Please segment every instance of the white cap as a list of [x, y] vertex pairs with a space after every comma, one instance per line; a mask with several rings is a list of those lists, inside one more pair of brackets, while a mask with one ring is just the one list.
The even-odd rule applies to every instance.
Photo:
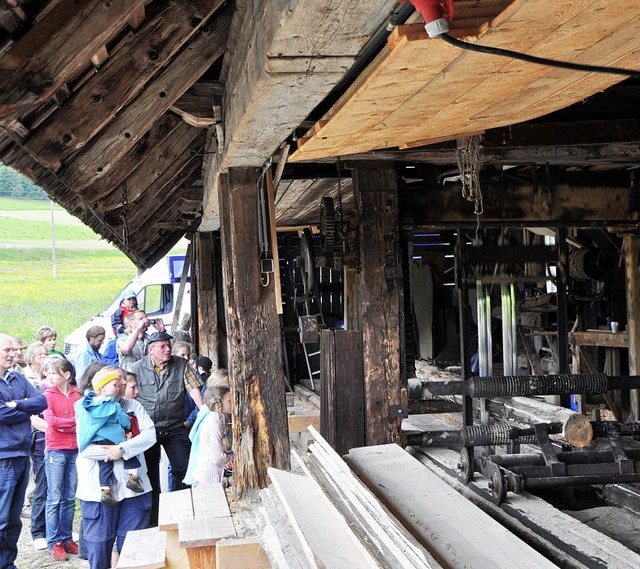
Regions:
[[430, 38], [434, 38], [449, 31], [449, 21], [445, 18], [439, 18], [430, 22], [425, 25], [425, 29]]

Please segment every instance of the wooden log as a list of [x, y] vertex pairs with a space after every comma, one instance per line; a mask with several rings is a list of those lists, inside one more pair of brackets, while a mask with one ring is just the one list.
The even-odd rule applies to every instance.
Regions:
[[235, 457], [234, 478], [235, 487], [240, 496], [251, 490], [267, 487], [267, 469], [271, 466], [289, 468], [289, 447], [280, 327], [275, 308], [273, 281], [266, 287], [261, 282], [259, 246], [257, 240], [257, 175], [254, 169], [242, 169], [230, 169], [221, 193], [228, 206], [224, 213], [225, 220], [221, 227], [223, 238], [223, 265], [227, 265], [223, 274], [224, 281], [229, 357], [229, 368], [233, 397]]
[[434, 556], [444, 567], [512, 567], [516, 558], [518, 568], [542, 569], [556, 566], [513, 534], [509, 533], [496, 521], [454, 490], [417, 460], [396, 445], [382, 445], [351, 450], [346, 460], [370, 489]]
[[390, 405], [402, 405], [400, 367], [400, 345], [402, 304], [402, 274], [399, 255], [398, 201], [396, 176], [394, 168], [376, 169], [356, 168], [352, 173], [354, 194], [358, 215], [358, 225], [360, 248], [360, 265], [359, 286], [362, 326], [367, 445], [399, 441], [400, 420], [389, 421]]

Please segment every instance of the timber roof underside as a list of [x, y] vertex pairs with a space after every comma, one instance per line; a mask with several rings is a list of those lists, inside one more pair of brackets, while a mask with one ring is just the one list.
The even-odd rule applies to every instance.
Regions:
[[[640, 123], [637, 81], [614, 76], [569, 74], [549, 68], [532, 69], [487, 56], [453, 53], [453, 48], [424, 38], [415, 13], [389, 36], [386, 22], [407, 8], [390, 0], [334, 0], [328, 3], [272, 1], [239, 2], [243, 10], [221, 0], [22, 0], [0, 4], [0, 160], [36, 181], [49, 196], [127, 254], [140, 267], [150, 266], [188, 231], [217, 229], [217, 174], [233, 167], [256, 167], [288, 160], [275, 194], [276, 222], [281, 228], [318, 224], [320, 198], [331, 195], [347, 215], [353, 206], [349, 167], [372, 162], [398, 162], [405, 212], [428, 226], [434, 222], [426, 213], [442, 210], [420, 202], [435, 200], [456, 208], [441, 181], [457, 169], [459, 147], [468, 134], [484, 133], [478, 156], [489, 196], [493, 187], [526, 202], [524, 184], [535, 185], [536, 164], [569, 184], [573, 196], [577, 187], [567, 173], [633, 172], [640, 157]], [[542, 1], [479, 0], [455, 1], [454, 32], [480, 42], [593, 63], [638, 67], [638, 17], [627, 0], [602, 21], [595, 1], [572, 4]], [[629, 186], [628, 175], [614, 178], [617, 184]], [[603, 176], [596, 183], [611, 186]]]

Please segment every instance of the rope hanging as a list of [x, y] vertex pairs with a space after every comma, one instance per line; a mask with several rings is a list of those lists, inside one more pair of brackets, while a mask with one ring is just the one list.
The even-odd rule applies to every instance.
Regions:
[[462, 195], [466, 200], [475, 202], [474, 213], [480, 216], [483, 212], [482, 195], [480, 185], [479, 174], [481, 167], [480, 159], [481, 139], [480, 135], [476, 135], [465, 138], [456, 150], [456, 157], [462, 185]]

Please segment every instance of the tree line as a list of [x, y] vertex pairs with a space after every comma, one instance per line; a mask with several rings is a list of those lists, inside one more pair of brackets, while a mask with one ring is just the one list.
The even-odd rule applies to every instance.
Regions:
[[0, 164], [0, 197], [6, 197], [20, 199], [27, 199], [48, 200], [48, 198], [41, 188], [33, 183], [32, 181], [15, 170], [3, 164]]

